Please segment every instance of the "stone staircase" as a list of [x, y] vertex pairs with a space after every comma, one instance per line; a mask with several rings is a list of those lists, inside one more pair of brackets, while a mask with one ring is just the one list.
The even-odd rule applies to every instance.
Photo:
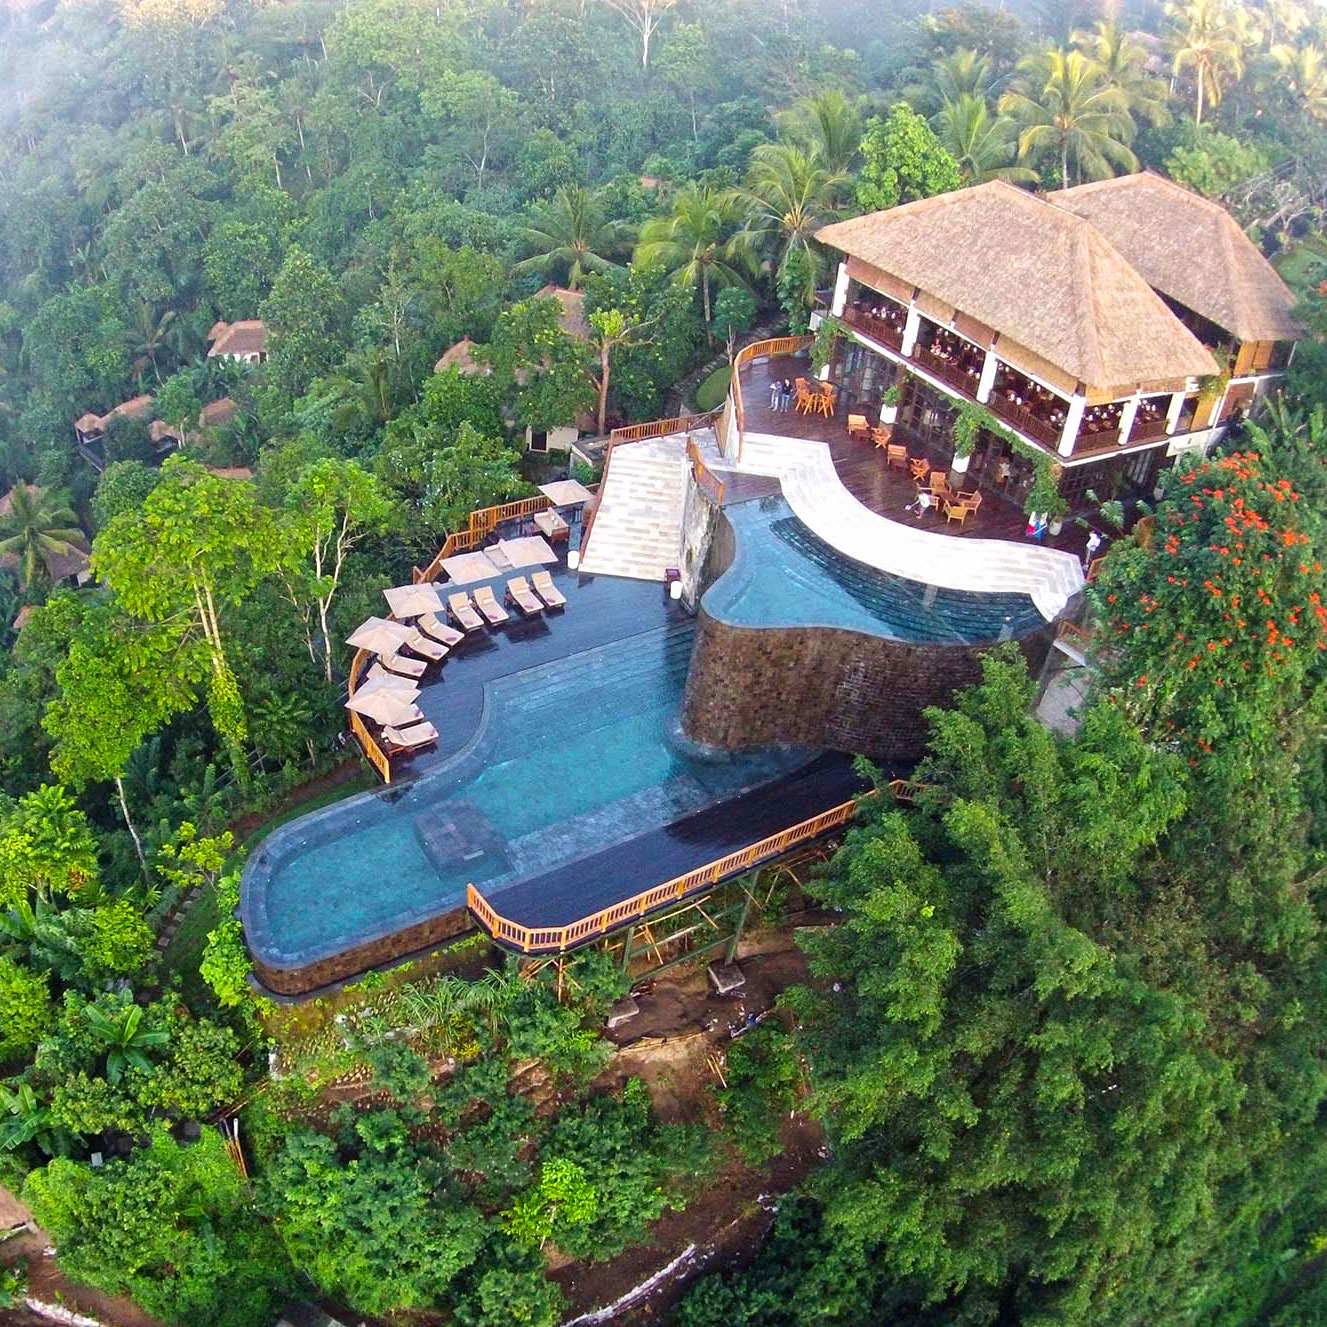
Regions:
[[581, 572], [663, 582], [665, 570], [678, 564], [687, 469], [686, 435], [677, 434], [616, 445], [613, 450], [587, 545], [582, 553]]

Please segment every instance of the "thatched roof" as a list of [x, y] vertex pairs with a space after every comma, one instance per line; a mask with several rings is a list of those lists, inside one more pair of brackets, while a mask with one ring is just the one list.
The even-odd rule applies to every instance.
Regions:
[[931, 317], [952, 310], [999, 333], [1001, 345], [1010, 340], [1059, 370], [1064, 379], [1083, 384], [1094, 397], [1125, 395], [1140, 387], [1218, 373], [1216, 362], [1130, 264], [1087, 221], [1005, 182], [997, 181], [827, 226], [818, 233], [819, 240], [876, 267], [930, 297]]
[[1171, 299], [1211, 321], [1242, 342], [1292, 340], [1304, 334], [1293, 314], [1297, 299], [1228, 212], [1218, 204], [1156, 173], [1144, 172], [1051, 193], [1047, 199], [1090, 221], [1149, 283]]
[[261, 320], [243, 320], [231, 324], [219, 323], [214, 325], [209, 334], [212, 343], [208, 352], [208, 357], [223, 355], [244, 355], [266, 352], [267, 329]]
[[104, 427], [102, 417], [91, 411], [87, 411], [75, 421], [75, 429], [81, 433], [92, 433], [102, 431]]
[[[12, 495], [14, 491], [12, 488], [0, 496], [0, 518], [6, 517], [11, 513], [13, 505]], [[21, 485], [35, 500], [43, 491], [39, 486], [30, 484]]]
[[142, 394], [120, 404], [114, 407], [103, 419], [103, 426], [108, 424], [113, 417], [123, 417], [137, 419], [142, 419], [150, 414], [154, 401], [153, 395], [148, 394]]
[[237, 403], [230, 396], [225, 396], [204, 406], [200, 412], [199, 423], [200, 427], [204, 429], [221, 426], [229, 422], [234, 416], [238, 409]]
[[487, 365], [479, 363], [473, 356], [474, 343], [469, 337], [465, 337], [450, 347], [435, 364], [433, 372], [438, 373], [453, 367], [463, 376], [486, 375], [492, 371]]
[[536, 298], [554, 298], [563, 307], [559, 320], [560, 326], [567, 334], [577, 339], [583, 340], [588, 338], [590, 330], [584, 310], [584, 293], [547, 284], [536, 293]]

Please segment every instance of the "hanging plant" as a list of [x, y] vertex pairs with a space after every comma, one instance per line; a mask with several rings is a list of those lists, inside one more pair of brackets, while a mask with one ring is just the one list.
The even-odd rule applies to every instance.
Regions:
[[980, 404], [965, 403], [960, 408], [954, 420], [951, 431], [955, 457], [962, 458], [970, 456], [974, 450], [980, 433], [985, 430], [995, 433], [1003, 432], [993, 414]]
[[1057, 463], [1043, 453], [1037, 453], [1033, 459], [1034, 470], [1032, 483], [1025, 498], [1024, 510], [1026, 514], [1042, 513], [1051, 521], [1064, 516], [1068, 510], [1068, 504], [1060, 494], [1059, 487], [1061, 468]]
[[810, 358], [814, 371], [819, 375], [828, 364], [832, 361], [840, 341], [845, 334], [843, 324], [832, 315], [825, 315], [817, 329], [810, 351]]

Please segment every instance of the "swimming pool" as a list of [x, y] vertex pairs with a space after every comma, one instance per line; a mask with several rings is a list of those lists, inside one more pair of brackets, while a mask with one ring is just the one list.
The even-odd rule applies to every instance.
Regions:
[[[783, 748], [754, 754], [708, 753], [685, 743], [677, 723], [696, 626], [685, 619], [495, 679], [485, 686], [483, 715], [474, 739], [453, 759], [422, 774], [413, 784], [352, 798], [280, 828], [259, 846], [247, 864], [241, 905], [246, 934], [255, 957], [270, 965], [295, 968], [464, 905], [466, 883], [475, 883], [499, 909], [502, 888], [669, 823], [798, 768], [815, 756], [810, 750]], [[624, 881], [623, 896], [658, 881]], [[566, 921], [579, 917], [573, 898]]]
[[1044, 626], [1044, 620], [1028, 595], [936, 589], [868, 567], [839, 553], [801, 524], [783, 497], [763, 497], [724, 508], [724, 515], [732, 527], [736, 546], [732, 563], [703, 596], [703, 607], [710, 616], [736, 627], [834, 627], [907, 643], [981, 645], [1023, 636]]

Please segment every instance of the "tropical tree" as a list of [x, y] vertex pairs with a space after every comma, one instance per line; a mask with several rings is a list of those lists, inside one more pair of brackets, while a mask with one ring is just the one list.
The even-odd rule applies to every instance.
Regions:
[[1278, 85], [1298, 109], [1318, 120], [1327, 119], [1327, 58], [1321, 46], [1308, 44], [1297, 48], [1282, 44], [1271, 48], [1270, 57], [1277, 76]]
[[700, 288], [708, 343], [712, 341], [712, 289], [745, 284], [738, 265], [742, 245], [734, 238], [741, 214], [740, 205], [732, 193], [693, 183], [674, 196], [671, 215], [648, 221], [641, 229], [635, 260], [642, 265], [661, 265], [678, 284]]
[[1176, 0], [1166, 7], [1171, 26], [1167, 39], [1173, 55], [1173, 73], [1178, 77], [1189, 69], [1193, 70], [1195, 81], [1195, 123], [1201, 124], [1205, 108], [1219, 104], [1225, 80], [1238, 80], [1244, 73], [1244, 51], [1239, 29], [1234, 21], [1229, 0]]
[[1127, 100], [1130, 113], [1158, 126], [1169, 123], [1168, 89], [1164, 80], [1152, 76], [1147, 72], [1148, 52], [1117, 20], [1101, 20], [1092, 29], [1075, 31], [1073, 38], [1075, 45], [1095, 63], [1105, 83], [1120, 90]]
[[8, 494], [8, 508], [0, 518], [0, 558], [17, 558], [21, 583], [25, 588], [41, 577], [53, 580], [52, 569], [56, 560], [86, 550], [86, 542], [76, 514], [68, 504], [65, 494], [59, 490], [46, 490], [33, 485], [18, 484]]
[[1077, 180], [1110, 178], [1117, 170], [1132, 171], [1139, 165], [1129, 145], [1136, 132], [1124, 92], [1107, 84], [1095, 63], [1078, 51], [1050, 50], [1029, 55], [1019, 62], [1020, 79], [1000, 100], [999, 111], [1011, 115], [1024, 126], [1019, 139], [1020, 158], [1031, 161], [1051, 153], [1057, 161], [1063, 186], [1071, 185], [1070, 162]]
[[615, 260], [629, 239], [627, 227], [622, 222], [609, 221], [591, 193], [585, 188], [564, 186], [549, 200], [534, 207], [522, 232], [522, 241], [530, 255], [514, 266], [516, 271], [537, 271], [548, 277], [564, 278], [569, 289], [578, 289], [586, 272], [602, 272], [616, 265]]
[[121, 1001], [118, 1007], [104, 1008], [99, 1004], [88, 1004], [83, 1012], [88, 1032], [105, 1051], [105, 1076], [112, 1085], [118, 1083], [127, 1068], [134, 1068], [146, 1073], [151, 1072], [152, 1064], [145, 1053], [149, 1050], [163, 1047], [169, 1043], [169, 1033], [164, 1029], [143, 1025], [145, 1009], [131, 1001]]
[[926, 121], [903, 101], [892, 106], [884, 118], [874, 117], [869, 121], [862, 145], [863, 164], [856, 188], [857, 202], [862, 208], [880, 210], [957, 189], [961, 181], [957, 163], [940, 142]]
[[957, 164], [962, 183], [972, 185], [995, 179], [1029, 183], [1036, 182], [1036, 172], [1028, 167], [1015, 164], [1018, 148], [1018, 127], [1010, 117], [992, 114], [985, 98], [965, 92], [956, 101], [947, 101], [932, 121], [932, 126], [941, 144]]
[[847, 96], [841, 89], [830, 87], [798, 100], [791, 108], [777, 115], [777, 123], [784, 140], [794, 144], [815, 158], [830, 174], [842, 174], [850, 170], [859, 152], [864, 125], [856, 99]]
[[825, 262], [822, 248], [813, 240], [816, 231], [835, 218], [840, 194], [848, 177], [825, 170], [816, 157], [789, 143], [763, 144], [753, 151], [746, 185], [737, 193], [747, 215], [737, 243], [752, 267], [765, 258], [776, 277], [788, 269], [796, 254], [799, 267], [797, 300], [807, 308], [811, 305]]
[[993, 77], [993, 66], [989, 57], [969, 48], [960, 48], [936, 60], [931, 74], [934, 91], [941, 103], [956, 102], [964, 96], [980, 97], [984, 102], [994, 94], [998, 82]]

